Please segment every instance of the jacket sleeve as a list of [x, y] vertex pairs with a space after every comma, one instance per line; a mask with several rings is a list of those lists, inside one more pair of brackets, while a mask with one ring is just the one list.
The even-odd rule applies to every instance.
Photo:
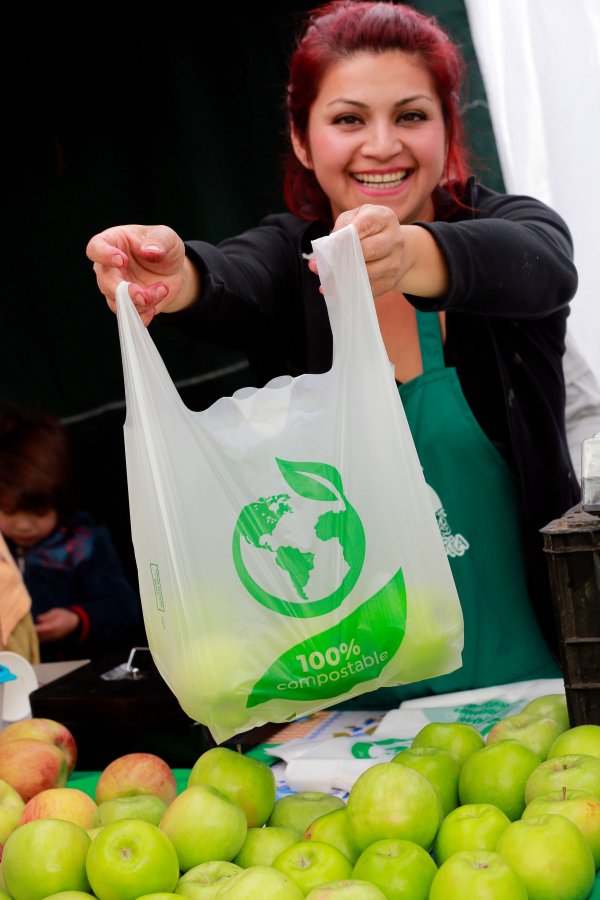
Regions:
[[202, 281], [202, 295], [200, 300], [188, 310], [161, 317], [161, 323], [175, 330], [198, 337], [212, 344], [244, 349], [256, 341], [262, 339], [264, 327], [286, 327], [290, 304], [288, 300], [297, 293], [301, 266], [306, 264], [298, 251], [293, 232], [277, 224], [278, 216], [266, 218], [261, 225], [215, 246], [201, 241], [186, 241], [186, 253], [198, 268]]
[[459, 221], [416, 222], [434, 237], [446, 259], [449, 275], [449, 288], [444, 297], [433, 300], [406, 295], [412, 304], [421, 310], [441, 310], [510, 318], [533, 319], [545, 316], [567, 305], [577, 289], [577, 273], [574, 265], [572, 239], [567, 225], [559, 215], [540, 201], [526, 196], [500, 194], [481, 187], [474, 195], [474, 208], [470, 217]]
[[91, 530], [92, 540], [91, 550], [77, 564], [74, 588], [75, 603], [70, 607], [80, 616], [81, 624], [77, 637], [81, 641], [88, 641], [96, 645], [105, 645], [106, 652], [110, 652], [113, 643], [122, 643], [130, 635], [137, 635], [142, 623], [141, 603], [138, 595], [127, 579], [108, 530], [102, 526], [93, 526]]

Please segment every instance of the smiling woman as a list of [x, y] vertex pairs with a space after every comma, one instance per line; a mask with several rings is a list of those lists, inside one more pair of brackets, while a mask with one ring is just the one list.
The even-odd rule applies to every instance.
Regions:
[[565, 438], [563, 356], [566, 319], [577, 282], [569, 227], [552, 209], [532, 197], [497, 193], [472, 177], [460, 117], [463, 64], [458, 48], [437, 21], [402, 3], [334, 0], [308, 15], [290, 62], [287, 104], [290, 139], [283, 187], [288, 213], [269, 215], [258, 226], [216, 245], [200, 240], [184, 242], [172, 228], [158, 225], [116, 226], [94, 236], [87, 246], [100, 289], [114, 312], [116, 286], [124, 279], [144, 324], [157, 321], [203, 341], [245, 350], [263, 384], [276, 375], [328, 372], [332, 363], [332, 334], [314, 259], [305, 261], [315, 239], [352, 224], [360, 240], [381, 332], [424, 473], [463, 609], [466, 637], [462, 669], [449, 675], [360, 696], [358, 702], [379, 708], [407, 697], [559, 675], [556, 637], [540, 528], [577, 502], [578, 492]]

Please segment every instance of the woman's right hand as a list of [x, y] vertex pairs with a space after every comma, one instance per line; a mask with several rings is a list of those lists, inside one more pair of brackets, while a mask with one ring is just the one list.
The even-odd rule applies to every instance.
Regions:
[[110, 228], [94, 236], [87, 245], [86, 254], [93, 263], [98, 285], [112, 311], [116, 312], [115, 295], [117, 286], [122, 280], [129, 281], [129, 294], [145, 325], [149, 325], [155, 314], [167, 310], [172, 312], [187, 307], [196, 299], [199, 289], [198, 277], [193, 266], [186, 257], [183, 241], [171, 228], [162, 225], [156, 226], [127, 225]]

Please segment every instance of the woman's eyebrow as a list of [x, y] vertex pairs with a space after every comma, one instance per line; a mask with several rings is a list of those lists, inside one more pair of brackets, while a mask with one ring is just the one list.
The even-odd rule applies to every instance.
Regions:
[[[328, 107], [337, 103], [341, 103], [347, 105], [363, 109], [368, 108], [368, 104], [350, 98], [338, 97], [340, 98], [335, 98], [327, 104]], [[398, 107], [424, 99], [433, 103], [433, 98], [425, 94], [416, 94], [404, 98], [396, 102], [393, 106]]]

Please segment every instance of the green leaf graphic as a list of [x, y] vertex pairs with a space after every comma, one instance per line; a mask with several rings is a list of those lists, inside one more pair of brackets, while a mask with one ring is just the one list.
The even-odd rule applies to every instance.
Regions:
[[[341, 477], [336, 468], [328, 464], [309, 462], [292, 462], [276, 458], [276, 462], [286, 483], [299, 495], [309, 499], [324, 501], [334, 501], [344, 498], [343, 487]], [[327, 481], [337, 489], [337, 494], [317, 479], [310, 475], [315, 475]]]
[[356, 685], [376, 678], [397, 651], [404, 637], [406, 624], [406, 592], [402, 570], [400, 569], [386, 585], [351, 614], [333, 627], [295, 645], [276, 660], [254, 686], [246, 705], [253, 707], [272, 699], [313, 700], [333, 697], [347, 692]]

